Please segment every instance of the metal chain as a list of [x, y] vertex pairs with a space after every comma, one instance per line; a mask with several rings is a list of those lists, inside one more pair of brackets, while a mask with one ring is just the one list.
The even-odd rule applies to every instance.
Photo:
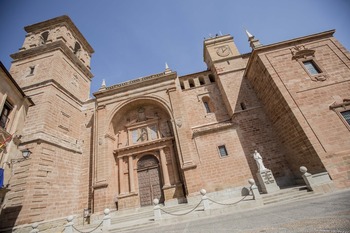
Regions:
[[220, 203], [213, 200], [209, 198], [207, 199], [213, 202], [214, 203], [221, 205], [232, 205], [237, 204], [242, 201], [248, 196], [250, 195], [247, 195], [245, 196], [240, 200], [236, 202], [232, 203]]
[[101, 223], [96, 227], [92, 230], [90, 231], [85, 232], [78, 230], [80, 229], [75, 228], [74, 224], [73, 226], [72, 226], [74, 230], [75, 230], [81, 233], [91, 233], [101, 226], [103, 222], [102, 220]]
[[166, 211], [162, 209], [160, 209], [161, 211], [167, 214], [177, 216], [182, 216], [188, 214], [192, 212], [197, 208], [199, 208], [197, 207], [202, 203], [202, 199], [197, 205], [197, 206], [196, 206], [191, 210], [185, 213], [179, 214], [171, 213]]

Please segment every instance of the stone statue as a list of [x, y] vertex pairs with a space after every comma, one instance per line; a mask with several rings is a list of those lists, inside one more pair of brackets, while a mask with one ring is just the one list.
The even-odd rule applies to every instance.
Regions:
[[260, 172], [261, 171], [267, 170], [264, 165], [262, 159], [261, 155], [256, 151], [258, 150], [255, 150], [253, 156], [256, 162], [258, 167], [258, 171]]

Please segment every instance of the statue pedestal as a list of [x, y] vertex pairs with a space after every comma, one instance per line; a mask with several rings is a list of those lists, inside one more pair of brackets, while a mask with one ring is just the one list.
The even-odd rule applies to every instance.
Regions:
[[260, 171], [256, 174], [263, 193], [272, 193], [280, 190], [279, 186], [277, 185], [271, 170], [267, 169]]

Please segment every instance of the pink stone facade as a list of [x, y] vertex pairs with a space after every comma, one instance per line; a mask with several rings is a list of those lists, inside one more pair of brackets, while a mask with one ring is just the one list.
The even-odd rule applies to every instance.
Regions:
[[[306, 166], [311, 173], [327, 171], [338, 189], [350, 187], [350, 127], [342, 115], [343, 111], [350, 110], [350, 54], [333, 36], [333, 31], [326, 32], [255, 48], [248, 54], [240, 54], [231, 36], [227, 35], [204, 40], [204, 60], [209, 68], [205, 71], [181, 76], [168, 68], [163, 72], [107, 87], [103, 86], [88, 100], [92, 75], [89, 67], [93, 49], [67, 16], [63, 16], [26, 27], [27, 34], [23, 47], [11, 56], [14, 60], [10, 71], [26, 95], [30, 96], [35, 104], [29, 108], [24, 126], [21, 144], [32, 151], [32, 158], [16, 165], [15, 172], [10, 184], [11, 190], [6, 196], [1, 214], [0, 228], [64, 217], [73, 214], [81, 214], [84, 208], [90, 208], [93, 213], [101, 213], [104, 208], [117, 209], [127, 209], [150, 205], [155, 197], [166, 205], [186, 202], [188, 198], [199, 194], [199, 190], [203, 188], [210, 192], [218, 192], [233, 188], [238, 190], [248, 185], [247, 180], [252, 177], [257, 181], [256, 174], [258, 170], [253, 154], [256, 149], [262, 155], [265, 166], [272, 171], [278, 185], [282, 187], [303, 183], [299, 167]], [[303, 62], [311, 60], [316, 64], [320, 72], [316, 75], [310, 75]]]

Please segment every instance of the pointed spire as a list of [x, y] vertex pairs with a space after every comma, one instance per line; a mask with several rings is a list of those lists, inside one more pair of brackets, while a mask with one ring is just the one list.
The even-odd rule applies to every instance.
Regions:
[[163, 73], [167, 74], [171, 73], [171, 69], [169, 67], [167, 63], [165, 63], [165, 72]]
[[245, 30], [248, 37], [248, 41], [250, 42], [250, 46], [253, 50], [254, 49], [262, 46], [259, 41], [257, 38], [256, 40], [253, 34], [252, 36], [251, 32], [250, 34], [248, 30]]
[[255, 37], [251, 34], [250, 34], [248, 30], [245, 30], [248, 37], [248, 38]]
[[106, 88], [106, 83], [104, 78], [102, 81], [101, 88], [100, 86], [99, 90], [105, 90]]

